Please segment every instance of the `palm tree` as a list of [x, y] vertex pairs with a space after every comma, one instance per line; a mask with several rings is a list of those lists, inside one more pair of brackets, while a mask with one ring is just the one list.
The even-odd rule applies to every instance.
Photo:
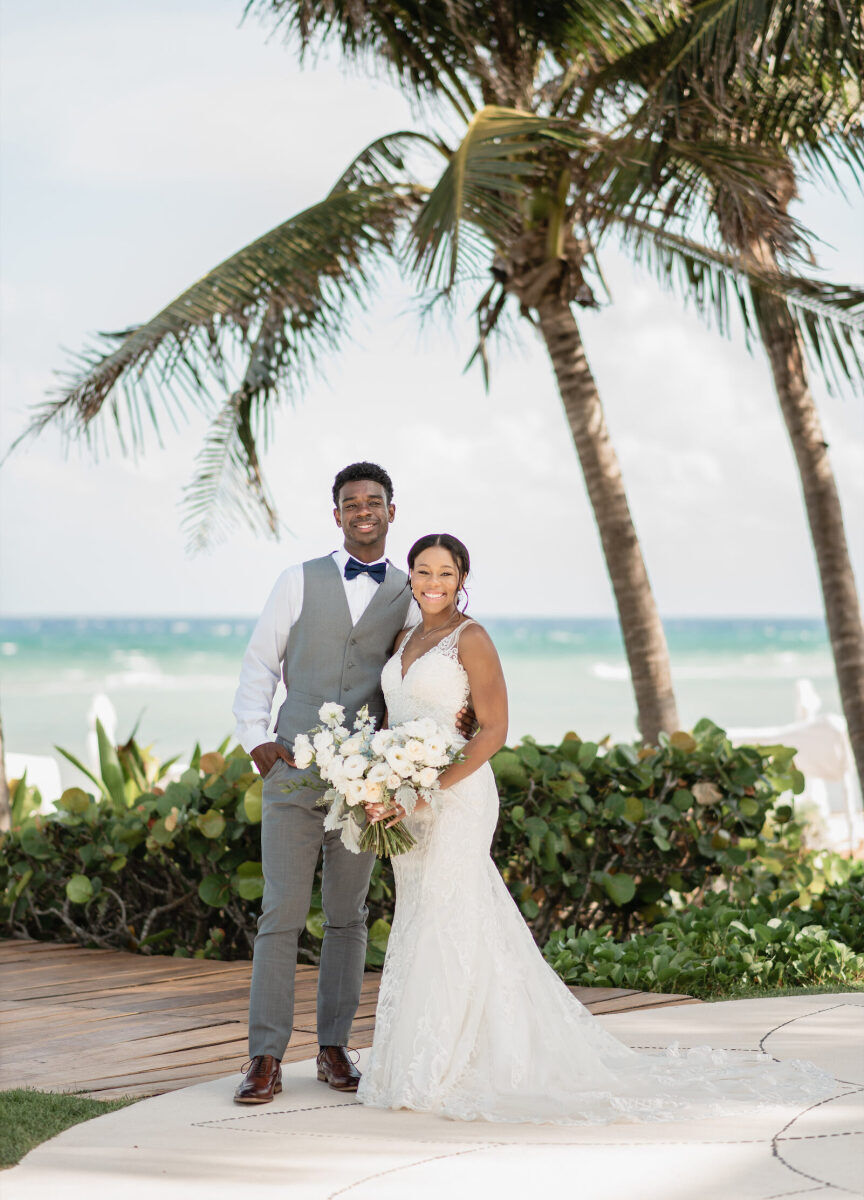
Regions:
[[[772, 284], [779, 274], [806, 256], [812, 260], [811, 235], [790, 217], [789, 204], [797, 193], [797, 174], [831, 180], [838, 164], [859, 172], [864, 165], [864, 106], [861, 81], [864, 76], [864, 29], [859, 5], [821, 5], [808, 17], [822, 26], [821, 41], [834, 50], [827, 64], [806, 47], [799, 62], [785, 62], [774, 73], [754, 72], [746, 76], [714, 71], [692, 86], [667, 71], [669, 60], [684, 51], [678, 31], [615, 62], [603, 81], [606, 103], [615, 90], [613, 74], [630, 93], [638, 79], [646, 99], [632, 129], [651, 152], [641, 159], [632, 156], [612, 187], [610, 211], [633, 219], [631, 228], [641, 238], [645, 221], [664, 216], [663, 228], [650, 227], [654, 248], [666, 237], [657, 264], [669, 280], [671, 263], [677, 256], [686, 270], [679, 280], [705, 271], [704, 249], [684, 236], [669, 236], [676, 225], [667, 218], [670, 191], [701, 192], [697, 222], [701, 234], [733, 252], [715, 257], [727, 270], [702, 297], [704, 311], [724, 325], [730, 298], [767, 354], [779, 403], [797, 462], [816, 557], [841, 700], [860, 778], [864, 787], [864, 630], [839, 497], [817, 409], [809, 385], [805, 347], [828, 383], [858, 382], [861, 374], [861, 333], [864, 326], [864, 290], [833, 287], [831, 305], [844, 309], [851, 320], [844, 326], [825, 324], [818, 302], [802, 305]], [[768, 156], [762, 187], [747, 197], [728, 187], [723, 173], [710, 158], [687, 177], [675, 162], [674, 146], [682, 140], [698, 145], [708, 135], [740, 157], [752, 152]], [[681, 234], [686, 235], [687, 221], [678, 221]], [[724, 294], [724, 279], [736, 295]]]
[[[626, 111], [616, 127], [591, 127], [579, 111], [584, 84], [621, 56], [652, 43], [683, 21], [692, 44], [703, 45], [710, 19], [632, 0], [581, 0], [541, 11], [536, 6], [439, 0], [421, 4], [278, 0], [253, 0], [246, 9], [298, 36], [306, 49], [318, 38], [338, 38], [347, 55], [383, 57], [406, 86], [437, 109], [445, 102], [463, 124], [459, 143], [406, 130], [375, 141], [360, 154], [321, 203], [292, 218], [221, 264], [146, 324], [117, 334], [87, 355], [61, 396], [36, 413], [31, 432], [57, 420], [71, 432], [89, 433], [106, 400], [118, 427], [134, 440], [140, 433], [142, 406], [157, 419], [150, 388], [158, 381], [161, 395], [206, 404], [214, 377], [227, 396], [215, 416], [187, 497], [194, 539], [211, 537], [216, 524], [241, 513], [276, 531], [276, 518], [261, 475], [257, 445], [281, 388], [294, 388], [325, 350], [337, 346], [348, 322], [348, 304], [372, 286], [376, 265], [389, 255], [426, 288], [446, 296], [475, 278], [478, 266], [491, 264], [493, 283], [478, 304], [479, 354], [485, 363], [486, 343], [510, 297], [539, 329], [550, 355], [597, 523], [621, 621], [643, 735], [648, 741], [678, 726], [666, 644], [599, 397], [571, 306], [596, 304], [585, 275], [594, 258], [588, 234], [607, 182], [632, 148]], [[443, 155], [445, 168], [431, 183], [410, 165], [415, 148]], [[754, 162], [727, 164], [728, 187], [743, 195], [753, 191]], [[778, 275], [772, 284], [785, 295], [819, 286]], [[239, 379], [231, 381], [232, 354], [242, 351], [247, 364]], [[115, 400], [117, 385], [125, 387], [125, 406]], [[750, 43], [742, 39], [739, 55], [746, 59]]]

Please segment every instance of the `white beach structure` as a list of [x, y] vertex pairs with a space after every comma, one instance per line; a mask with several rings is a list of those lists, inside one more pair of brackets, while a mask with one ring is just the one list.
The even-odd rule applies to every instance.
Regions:
[[796, 813], [811, 822], [812, 840], [839, 852], [850, 853], [864, 843], [864, 808], [845, 720], [840, 715], [820, 713], [821, 701], [810, 679], [799, 679], [796, 683], [796, 720], [781, 726], [751, 728], [731, 728], [726, 731], [733, 744], [781, 744], [796, 748], [796, 764], [805, 777], [805, 791], [793, 801]]

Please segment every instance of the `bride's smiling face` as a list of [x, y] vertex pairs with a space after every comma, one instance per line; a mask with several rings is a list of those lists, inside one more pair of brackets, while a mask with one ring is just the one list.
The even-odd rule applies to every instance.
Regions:
[[414, 596], [422, 612], [431, 616], [442, 614], [450, 611], [454, 608], [461, 581], [458, 567], [449, 551], [442, 546], [433, 546], [424, 551], [416, 558], [411, 574], [411, 585]]

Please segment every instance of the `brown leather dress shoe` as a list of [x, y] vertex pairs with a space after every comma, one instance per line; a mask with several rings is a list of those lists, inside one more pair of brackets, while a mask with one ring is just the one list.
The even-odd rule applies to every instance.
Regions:
[[326, 1046], [321, 1048], [317, 1058], [317, 1080], [326, 1082], [334, 1089], [347, 1092], [356, 1092], [361, 1078], [361, 1074], [349, 1058], [345, 1046]]
[[280, 1060], [268, 1055], [261, 1055], [252, 1058], [243, 1081], [236, 1089], [234, 1095], [234, 1102], [248, 1104], [260, 1104], [272, 1101], [275, 1094], [282, 1092], [282, 1078]]

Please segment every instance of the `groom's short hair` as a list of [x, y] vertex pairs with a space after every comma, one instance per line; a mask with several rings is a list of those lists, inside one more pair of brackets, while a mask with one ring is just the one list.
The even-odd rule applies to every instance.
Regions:
[[385, 492], [388, 505], [392, 502], [393, 486], [390, 476], [383, 468], [376, 464], [366, 461], [351, 464], [339, 471], [334, 480], [332, 494], [334, 505], [338, 507], [341, 488], [347, 483], [362, 480], [370, 480], [380, 484]]

